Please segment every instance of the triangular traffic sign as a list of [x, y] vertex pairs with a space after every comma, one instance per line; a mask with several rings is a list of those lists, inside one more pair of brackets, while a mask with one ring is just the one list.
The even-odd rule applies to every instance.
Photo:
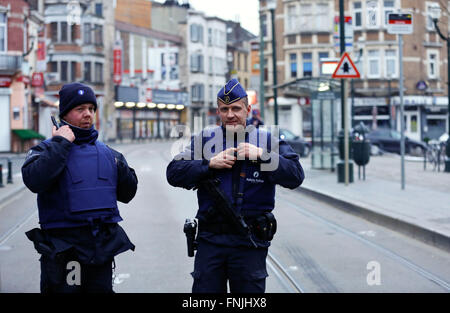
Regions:
[[332, 78], [360, 78], [360, 74], [347, 52], [345, 52], [342, 57], [335, 70], [332, 76]]

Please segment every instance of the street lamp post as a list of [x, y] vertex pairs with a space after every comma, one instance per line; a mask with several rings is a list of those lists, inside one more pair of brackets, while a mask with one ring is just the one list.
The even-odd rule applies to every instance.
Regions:
[[272, 34], [272, 51], [273, 83], [273, 87], [274, 107], [274, 124], [278, 126], [278, 115], [277, 92], [277, 75], [276, 54], [275, 23], [275, 16], [276, 0], [271, 0], [267, 2], [267, 6], [271, 13], [271, 20], [272, 28], [271, 26]]
[[447, 159], [445, 162], [445, 172], [450, 172], [450, 38], [449, 36], [445, 37], [442, 33], [437, 24], [438, 20], [438, 16], [434, 16], [433, 19], [434, 25], [436, 30], [439, 35], [447, 44], [447, 66], [448, 64], [447, 73], [447, 79], [448, 91], [447, 89], [448, 97], [448, 131], [449, 137], [446, 144], [446, 151]]

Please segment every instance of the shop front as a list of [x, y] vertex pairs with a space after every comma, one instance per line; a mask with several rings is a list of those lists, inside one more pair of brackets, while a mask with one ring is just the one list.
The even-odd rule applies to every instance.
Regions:
[[178, 136], [172, 130], [175, 126], [184, 122], [188, 101], [187, 93], [175, 91], [157, 90], [153, 90], [148, 98], [149, 102], [139, 102], [139, 98], [137, 88], [131, 87], [121, 87], [116, 89], [115, 115], [117, 131], [117, 139], [121, 140], [128, 139], [140, 139], [169, 138]]

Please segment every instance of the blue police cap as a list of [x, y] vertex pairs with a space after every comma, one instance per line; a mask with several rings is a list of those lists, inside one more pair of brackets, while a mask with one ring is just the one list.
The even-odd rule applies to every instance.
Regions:
[[242, 86], [238, 81], [238, 80], [234, 78], [227, 82], [227, 84], [223, 87], [221, 88], [217, 95], [218, 99], [225, 103], [226, 104], [230, 104], [235, 102], [245, 97], [247, 97], [247, 94]]

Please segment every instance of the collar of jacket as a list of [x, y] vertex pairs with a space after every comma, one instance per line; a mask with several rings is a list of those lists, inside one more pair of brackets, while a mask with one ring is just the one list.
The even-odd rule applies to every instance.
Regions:
[[82, 144], [88, 144], [86, 143], [93, 144], [97, 140], [98, 136], [98, 132], [93, 125], [88, 129], [85, 129], [74, 126], [63, 120], [61, 120], [61, 124], [69, 126], [73, 132], [75, 136], [75, 138], [74, 143], [79, 145]]

